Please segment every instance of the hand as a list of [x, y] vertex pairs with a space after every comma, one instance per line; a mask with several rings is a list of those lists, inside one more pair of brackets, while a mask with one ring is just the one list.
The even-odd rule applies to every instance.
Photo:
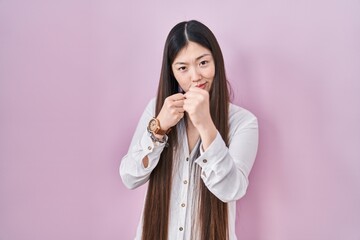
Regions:
[[180, 93], [177, 93], [166, 98], [158, 116], [156, 117], [160, 122], [161, 129], [166, 131], [167, 130], [175, 125], [182, 119], [184, 115], [184, 111], [183, 107], [184, 103], [184, 98], [185, 100], [184, 94]]
[[207, 91], [197, 87], [192, 86], [185, 94], [185, 99], [183, 108], [187, 112], [192, 123], [196, 128], [199, 132], [202, 143], [203, 150], [206, 150], [214, 140], [217, 134], [217, 130], [212, 120], [210, 112], [209, 95]]
[[193, 86], [184, 94], [184, 95], [186, 99], [185, 99], [183, 108], [188, 114], [193, 125], [198, 129], [199, 127], [208, 125], [209, 122], [212, 122], [209, 105], [209, 94], [207, 91], [197, 87]]

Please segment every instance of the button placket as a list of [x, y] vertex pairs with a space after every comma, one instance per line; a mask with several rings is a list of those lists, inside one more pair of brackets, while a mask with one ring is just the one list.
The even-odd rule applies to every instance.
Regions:
[[179, 199], [179, 203], [180, 202], [178, 206], [179, 210], [178, 229], [178, 239], [182, 239], [184, 238], [186, 221], [186, 207], [188, 195], [188, 191], [189, 183], [188, 185], [189, 173], [189, 157], [185, 157], [185, 161], [181, 164], [182, 178], [183, 180], [180, 182], [184, 183], [180, 185], [181, 189], [181, 194]]

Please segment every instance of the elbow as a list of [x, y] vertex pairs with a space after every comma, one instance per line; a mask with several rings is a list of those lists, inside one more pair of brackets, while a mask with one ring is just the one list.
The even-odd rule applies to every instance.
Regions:
[[246, 189], [241, 189], [241, 190], [233, 194], [230, 194], [226, 196], [218, 196], [219, 200], [220, 200], [225, 203], [236, 201], [240, 199], [245, 196], [246, 192]]
[[246, 195], [247, 188], [243, 188], [245, 189], [241, 189], [241, 192], [240, 190], [234, 199], [237, 200], [241, 199], [242, 198]]
[[123, 182], [126, 188], [130, 190], [136, 189], [138, 186], [133, 184], [127, 184], [124, 182]]
[[122, 171], [122, 170], [121, 166], [119, 171], [121, 179], [123, 183], [126, 188], [132, 190], [144, 184], [148, 180], [148, 176], [141, 177], [137, 177], [128, 173], [129, 172]]
[[124, 185], [127, 189], [132, 190], [136, 188], [140, 185], [137, 181], [132, 180], [131, 176], [130, 176], [126, 174], [120, 174], [122, 181]]
[[150, 172], [141, 172], [133, 170], [128, 170], [131, 169], [122, 162], [120, 165], [119, 170], [119, 174], [123, 183], [125, 187], [131, 190], [136, 188], [142, 185], [147, 182], [150, 176]]
[[237, 184], [233, 184], [228, 181], [225, 183], [218, 182], [217, 184], [211, 187], [209, 187], [209, 189], [213, 189], [213, 194], [223, 202], [226, 203], [239, 200], [240, 199], [246, 195], [248, 185], [248, 181], [246, 178], [242, 178], [237, 180]]
[[239, 200], [245, 196], [247, 192], [247, 190], [249, 183], [248, 179], [245, 177], [246, 178], [242, 178], [238, 187], [234, 193], [232, 197], [232, 200], [236, 200], [235, 201]]
[[120, 177], [123, 183], [126, 188], [131, 190], [136, 188], [138, 186], [134, 180], [132, 179], [131, 174], [130, 176], [127, 172], [126, 173], [122, 167], [122, 165], [120, 165], [119, 172]]

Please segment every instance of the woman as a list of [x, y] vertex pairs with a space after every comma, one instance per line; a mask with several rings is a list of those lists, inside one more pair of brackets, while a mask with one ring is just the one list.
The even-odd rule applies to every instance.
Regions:
[[258, 141], [258, 126], [256, 117], [248, 111], [230, 103], [228, 86], [222, 53], [214, 34], [202, 23], [194, 20], [177, 24], [170, 32], [166, 40], [157, 97], [149, 102], [138, 124], [127, 155], [123, 157], [120, 166], [120, 174], [125, 185], [131, 190], [149, 181], [146, 198], [141, 220], [137, 232], [136, 239], [148, 240], [183, 239], [215, 240], [236, 239], [235, 230], [236, 201], [245, 195], [248, 184], [248, 177], [256, 156]]

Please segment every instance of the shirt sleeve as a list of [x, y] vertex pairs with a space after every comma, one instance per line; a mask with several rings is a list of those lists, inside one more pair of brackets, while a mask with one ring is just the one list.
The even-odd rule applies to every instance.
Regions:
[[[129, 149], [127, 153], [122, 159], [120, 165], [119, 172], [123, 182], [126, 187], [130, 189], [133, 189], [147, 182], [153, 169], [155, 168], [160, 158], [160, 156], [166, 144], [166, 140], [164, 143], [153, 142], [147, 130], [148, 123], [155, 113], [155, 99], [152, 99], [147, 106], [140, 119], [132, 139]], [[145, 156], [147, 156], [149, 161], [149, 165], [145, 168], [142, 161]], [[167, 137], [164, 139], [167, 140]]]
[[214, 140], [204, 152], [201, 144], [200, 149], [200, 155], [195, 161], [201, 168], [201, 177], [204, 183], [210, 191], [222, 201], [227, 202], [238, 200], [245, 195], [249, 183], [248, 178], [256, 156], [258, 145], [258, 123], [256, 117], [249, 112], [245, 110], [247, 114], [245, 121], [240, 113], [239, 115], [231, 120], [229, 147], [227, 147], [219, 132]]

